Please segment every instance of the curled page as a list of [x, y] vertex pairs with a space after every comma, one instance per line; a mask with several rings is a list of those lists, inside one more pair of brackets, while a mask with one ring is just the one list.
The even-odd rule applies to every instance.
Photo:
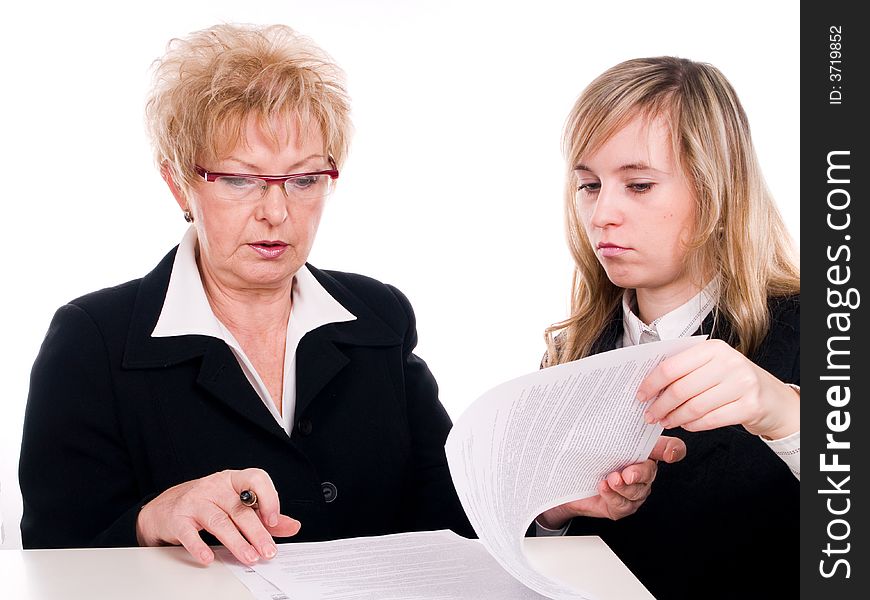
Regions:
[[643, 413], [647, 405], [636, 400], [636, 391], [646, 375], [663, 360], [704, 340], [704, 335], [622, 348], [535, 372], [497, 386], [477, 399], [462, 415], [447, 438], [446, 451], [451, 474], [463, 506], [482, 543], [505, 570], [534, 591], [551, 598], [562, 599], [592, 598], [588, 594], [539, 573], [530, 564], [523, 551], [523, 540], [528, 527], [539, 514], [562, 503], [595, 495], [597, 485], [610, 473], [648, 458], [663, 428], [645, 423]]

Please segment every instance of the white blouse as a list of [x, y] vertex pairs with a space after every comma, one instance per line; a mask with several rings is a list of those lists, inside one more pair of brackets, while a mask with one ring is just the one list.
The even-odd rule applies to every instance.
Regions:
[[208, 301], [195, 258], [197, 235], [192, 225], [182, 239], [175, 258], [166, 295], [159, 319], [152, 333], [151, 337], [167, 337], [187, 335], [204, 335], [222, 340], [230, 347], [251, 385], [275, 419], [289, 435], [293, 429], [296, 398], [296, 351], [300, 341], [306, 333], [326, 324], [356, 320], [355, 316], [336, 300], [329, 293], [315, 278], [304, 264], [295, 275], [292, 285], [292, 304], [287, 326], [283, 378], [282, 411], [278, 411], [266, 386], [236, 339], [214, 314]]

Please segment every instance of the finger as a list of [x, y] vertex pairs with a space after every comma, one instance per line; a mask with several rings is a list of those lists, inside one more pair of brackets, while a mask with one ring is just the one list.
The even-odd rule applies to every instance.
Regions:
[[199, 526], [211, 533], [241, 562], [249, 565], [257, 562], [260, 557], [259, 553], [243, 536], [239, 531], [230, 516], [217, 505], [210, 504], [209, 508], [200, 510], [197, 518]]
[[[540, 517], [544, 517], [541, 524], [551, 529], [558, 529], [562, 526], [570, 519], [577, 516], [581, 516], [601, 518], [607, 518], [608, 514], [599, 494], [597, 494], [584, 498], [566, 503], [545, 511]], [[607, 485], [602, 480], [599, 485]]]
[[649, 484], [654, 480], [657, 470], [657, 466], [655, 460], [651, 459], [628, 466], [621, 473], [622, 479], [626, 485]]
[[604, 481], [604, 486], [599, 486], [599, 494], [603, 500], [611, 506], [622, 504], [628, 499], [623, 496], [610, 485], [609, 478]]
[[278, 515], [278, 523], [276, 526], [272, 527], [267, 526], [267, 529], [273, 537], [290, 537], [298, 533], [301, 528], [301, 523], [297, 520], [285, 515]]
[[613, 519], [617, 519], [632, 513], [637, 510], [632, 501], [617, 492], [606, 485], [606, 489], [599, 488], [599, 492], [603, 502], [606, 506], [608, 515]]
[[621, 472], [612, 472], [605, 478], [605, 482], [609, 485], [608, 490], [613, 491], [617, 490], [625, 485]]
[[651, 423], [659, 422], [671, 412], [698, 395], [720, 384], [726, 377], [726, 373], [722, 372], [722, 367], [712, 362], [708, 362], [670, 383], [666, 388], [662, 390], [658, 397], [650, 402], [645, 414], [646, 422]]
[[243, 505], [237, 499], [231, 500], [229, 506], [219, 505], [231, 518], [236, 528], [264, 559], [272, 559], [278, 552], [271, 535], [262, 522], [260, 517], [254, 509]]
[[280, 512], [280, 503], [277, 491], [269, 475], [262, 469], [251, 468], [238, 471], [230, 471], [231, 485], [236, 495], [235, 501], [239, 503], [238, 494], [245, 490], [253, 490], [257, 496], [257, 505], [259, 517], [264, 525], [272, 527], [277, 525]]
[[724, 381], [719, 384], [697, 395], [681, 405], [660, 419], [660, 424], [665, 428], [674, 428], [699, 419], [711, 412], [721, 407], [736, 401], [740, 396], [738, 387], [734, 382]]
[[177, 532], [177, 539], [193, 558], [203, 565], [209, 565], [214, 559], [214, 553], [204, 542], [200, 537], [198, 529], [190, 524], [186, 524]]
[[656, 461], [660, 460], [669, 463], [674, 463], [683, 459], [687, 453], [687, 449], [684, 441], [678, 438], [670, 436], [660, 436], [655, 445], [651, 453], [649, 458]]
[[[619, 474], [611, 473], [605, 480], [609, 489], [604, 491], [606, 495], [609, 492], [614, 492], [619, 495], [628, 500], [635, 501], [645, 498], [649, 492], [649, 484], [643, 482], [633, 483], [629, 483]], [[652, 466], [653, 472], [656, 464], [652, 461], [647, 461]], [[650, 469], [643, 468], [644, 472]], [[648, 474], [644, 476], [651, 477]], [[624, 475], [625, 471], [621, 474]]]
[[648, 496], [651, 490], [651, 487], [649, 483], [638, 483], [636, 484], [627, 484], [615, 490], [613, 490], [628, 500], [633, 501], [642, 501]]
[[[631, 481], [625, 478], [626, 473], [624, 469], [621, 473], [612, 473], [604, 480], [606, 485], [605, 494], [609, 493], [615, 493], [629, 500], [636, 500], [647, 497], [649, 484], [637, 479], [638, 475], [637, 476], [633, 470], [628, 473], [631, 477]], [[650, 470], [643, 466], [640, 470], [644, 473], [644, 477], [651, 477], [646, 471]], [[655, 463], [651, 460], [647, 461], [655, 471]]]
[[683, 424], [682, 427], [689, 431], [701, 431], [714, 429], [730, 425], [738, 424], [742, 422], [743, 411], [738, 402], [732, 402], [709, 412], [699, 419]]
[[695, 370], [710, 360], [710, 352], [704, 350], [705, 342], [679, 353], [662, 361], [644, 378], [637, 391], [637, 399], [643, 402], [653, 399], [656, 395], [674, 381]]
[[655, 461], [651, 460], [647, 460], [642, 463], [638, 463], [625, 468], [620, 474], [624, 485], [613, 487], [614, 490], [626, 498], [632, 501], [640, 501], [645, 499], [649, 494], [651, 489], [650, 485], [655, 478], [657, 470], [657, 465]]

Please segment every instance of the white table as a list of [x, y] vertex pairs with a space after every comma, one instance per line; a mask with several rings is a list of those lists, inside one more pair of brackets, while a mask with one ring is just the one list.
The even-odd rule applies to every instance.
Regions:
[[[181, 547], [157, 548], [79, 549], [57, 550], [0, 550], [0, 598], [11, 600], [95, 600], [109, 599], [130, 600], [159, 599], [248, 600], [253, 597], [219, 560], [207, 567], [198, 566]], [[559, 537], [555, 538], [530, 538], [525, 540], [529, 559], [539, 571], [562, 580], [595, 595], [601, 600], [648, 600], [653, 597], [598, 537]]]

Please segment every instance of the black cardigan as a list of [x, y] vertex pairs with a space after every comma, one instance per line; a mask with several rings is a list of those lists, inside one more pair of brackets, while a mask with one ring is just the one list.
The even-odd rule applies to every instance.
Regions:
[[[799, 594], [799, 483], [784, 462], [761, 440], [738, 425], [709, 431], [689, 432], [677, 427], [663, 433], [684, 439], [688, 450], [685, 460], [675, 464], [660, 463], [650, 496], [635, 514], [618, 521], [575, 517], [567, 533], [574, 535], [600, 535], [657, 599], [684, 598], [702, 599], [725, 598], [797, 598]], [[750, 359], [784, 382], [800, 384], [800, 296], [770, 301], [771, 330]], [[612, 319], [594, 347], [595, 353], [613, 349], [623, 333], [621, 311]], [[730, 326], [721, 320], [714, 331], [711, 315], [698, 331], [730, 342]]]
[[58, 309], [34, 365], [25, 419], [19, 474], [24, 506], [21, 528], [24, 547], [136, 546], [135, 523], [141, 505], [173, 485], [225, 469], [262, 468], [270, 474], [279, 493], [282, 512], [302, 521], [301, 531], [288, 541], [307, 541], [450, 527], [461, 534], [473, 535], [454, 491], [443, 446], [452, 423], [439, 401], [437, 385], [426, 364], [412, 353], [417, 339], [413, 312], [406, 298], [396, 289], [360, 275], [309, 269], [328, 292], [358, 318], [353, 321], [325, 325], [303, 336], [297, 351], [297, 420], [290, 437], [278, 424], [249, 383], [226, 343], [203, 335], [150, 338], [162, 307], [176, 250], [171, 251], [145, 278], [84, 296]]

